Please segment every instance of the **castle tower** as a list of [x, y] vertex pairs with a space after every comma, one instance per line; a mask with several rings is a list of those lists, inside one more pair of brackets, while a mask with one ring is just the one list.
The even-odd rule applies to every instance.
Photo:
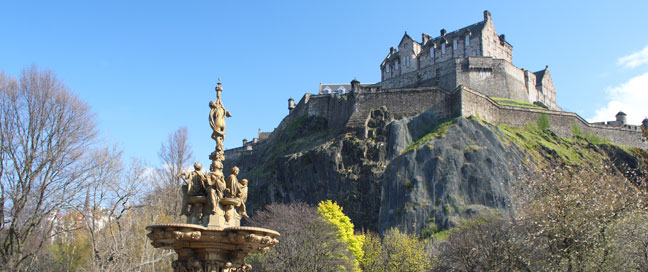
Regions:
[[[296, 106], [293, 98], [291, 96], [288, 100], [288, 106], [289, 112], [293, 112], [292, 111]], [[321, 86], [321, 83], [320, 84]]]
[[354, 78], [350, 83], [351, 83], [351, 91], [354, 92], [358, 92], [359, 88], [359, 86], [360, 82], [356, 79], [358, 78]]
[[622, 126], [626, 124], [626, 114], [623, 112], [621, 111], [617, 113], [615, 117], [616, 117], [616, 122]]

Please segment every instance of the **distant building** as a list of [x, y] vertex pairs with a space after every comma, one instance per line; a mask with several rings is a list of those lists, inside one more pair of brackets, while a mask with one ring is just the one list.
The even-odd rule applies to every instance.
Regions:
[[349, 84], [322, 84], [321, 82], [319, 88], [318, 93], [321, 94], [343, 94], [348, 93], [351, 89], [351, 85]]

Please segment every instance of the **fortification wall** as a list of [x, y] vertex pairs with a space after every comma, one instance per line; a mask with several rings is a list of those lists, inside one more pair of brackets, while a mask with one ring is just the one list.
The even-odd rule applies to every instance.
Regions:
[[550, 122], [550, 128], [553, 132], [562, 137], [573, 137], [572, 130], [572, 126], [575, 125], [579, 127], [583, 133], [590, 133], [602, 138], [607, 138], [612, 142], [618, 144], [648, 149], [648, 143], [641, 141], [642, 134], [638, 129], [616, 128], [597, 125], [589, 123], [578, 115], [574, 113], [557, 111], [533, 109], [525, 109], [502, 106], [493, 101], [485, 95], [462, 86], [458, 91], [460, 96], [461, 106], [461, 115], [465, 117], [474, 115], [490, 122], [499, 123], [520, 127], [530, 123], [536, 123], [541, 113], [546, 114]]
[[[492, 97], [500, 97], [532, 102], [529, 97], [524, 80], [524, 72], [510, 63], [503, 59], [495, 59], [488, 57], [470, 57], [464, 59], [460, 62], [461, 67], [456, 76], [457, 80], [455, 86], [463, 85]], [[530, 87], [536, 88], [535, 84]]]
[[319, 116], [327, 119], [327, 126], [330, 128], [343, 128], [353, 111], [355, 102], [355, 94], [351, 93], [342, 95], [332, 94], [317, 95], [305, 94], [293, 110], [282, 120], [278, 126], [268, 137], [269, 140], [273, 140], [275, 136], [274, 132], [281, 130], [292, 121], [299, 117], [304, 115], [311, 116]]
[[517, 68], [509, 62], [504, 59], [497, 59], [490, 57], [478, 57], [480, 56], [457, 59], [453, 59], [420, 69], [412, 72], [406, 73], [394, 78], [388, 79], [380, 83], [382, 89], [403, 88], [425, 86], [438, 86], [446, 90], [452, 90], [461, 85], [471, 88], [492, 97], [501, 97], [524, 101], [534, 102], [538, 99], [530, 98], [534, 96], [538, 97], [535, 84], [535, 76], [531, 72], [532, 82], [528, 87], [534, 91], [531, 95], [529, 93], [525, 79], [524, 70]]
[[385, 106], [394, 117], [411, 116], [431, 109], [437, 117], [441, 119], [450, 117], [459, 114], [458, 108], [458, 104], [448, 92], [437, 87], [423, 87], [421, 88], [393, 89], [378, 93], [362, 93], [357, 95], [356, 100], [352, 114], [346, 124], [347, 129], [353, 131], [364, 132], [366, 123], [372, 110]]
[[380, 85], [383, 90], [390, 89], [412, 87], [419, 87], [419, 84], [424, 81], [428, 82], [432, 82], [432, 84], [424, 84], [427, 86], [438, 86], [447, 90], [453, 90], [456, 86], [456, 76], [457, 62], [461, 61], [458, 59], [452, 59], [447, 61], [437, 63], [433, 65], [411, 72], [402, 74], [398, 76], [380, 82]]
[[241, 156], [246, 155], [252, 154], [255, 150], [248, 150], [244, 147], [239, 147], [230, 149], [224, 151], [225, 153], [225, 158], [230, 161], [237, 161]]

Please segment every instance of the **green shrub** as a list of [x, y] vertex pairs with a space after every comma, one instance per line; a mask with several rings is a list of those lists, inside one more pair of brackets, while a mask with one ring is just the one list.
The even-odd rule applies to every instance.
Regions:
[[583, 137], [583, 133], [581, 129], [578, 125], [574, 124], [571, 128], [572, 133], [572, 137]]
[[544, 131], [549, 130], [550, 126], [550, 122], [547, 115], [545, 113], [541, 113], [538, 118], [537, 121], [537, 125], [539, 130]]
[[342, 208], [337, 203], [330, 200], [319, 202], [318, 209], [318, 213], [326, 219], [330, 223], [336, 227], [338, 231], [337, 236], [340, 240], [347, 244], [349, 251], [353, 254], [356, 259], [356, 270], [360, 271], [357, 262], [363, 258], [363, 252], [362, 248], [364, 241], [364, 235], [354, 235], [354, 226], [350, 219], [343, 213]]

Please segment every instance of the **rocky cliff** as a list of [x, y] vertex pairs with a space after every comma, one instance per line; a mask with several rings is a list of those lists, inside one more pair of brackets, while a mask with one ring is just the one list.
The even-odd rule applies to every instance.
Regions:
[[611, 145], [600, 139], [585, 136], [566, 139], [557, 136], [549, 131], [542, 131], [532, 124], [524, 129], [486, 123], [476, 118], [458, 118], [451, 120], [440, 120], [430, 111], [396, 121], [385, 107], [372, 110], [366, 129], [367, 137], [360, 138], [353, 134], [327, 127], [327, 120], [320, 117], [301, 116], [290, 122], [267, 141], [257, 146], [255, 152], [227, 162], [226, 169], [236, 164], [241, 170], [240, 177], [250, 179], [250, 195], [256, 196], [249, 200], [248, 206], [250, 210], [258, 209], [267, 203], [301, 201], [314, 204], [327, 199], [337, 201], [358, 228], [382, 231], [394, 227], [410, 232], [435, 231], [455, 226], [463, 217], [485, 213], [511, 213], [516, 189], [523, 188], [528, 178], [537, 178], [546, 168], [567, 169], [571, 166], [592, 167], [599, 165], [610, 165], [610, 171], [627, 177], [638, 186], [645, 186], [648, 154], [642, 150]]

